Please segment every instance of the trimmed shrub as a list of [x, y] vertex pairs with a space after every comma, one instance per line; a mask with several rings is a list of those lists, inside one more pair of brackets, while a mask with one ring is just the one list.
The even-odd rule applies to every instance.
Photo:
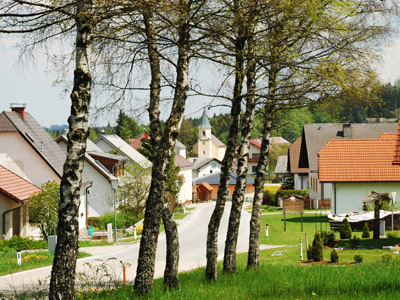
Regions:
[[315, 261], [319, 261], [323, 260], [323, 243], [319, 232], [317, 231], [315, 234], [314, 239], [312, 245], [312, 260]]
[[312, 248], [310, 244], [307, 250], [307, 260], [312, 260]]
[[370, 234], [368, 224], [367, 226], [367, 222], [365, 222], [363, 227], [362, 234], [362, 238], [370, 238]]
[[339, 262], [339, 258], [338, 253], [334, 248], [331, 253], [331, 263], [337, 263]]
[[321, 239], [322, 239], [324, 244], [332, 244], [335, 240], [336, 239], [335, 232], [333, 231], [331, 231], [326, 233], [322, 232], [321, 235]]
[[[120, 229], [127, 228], [133, 225], [140, 220], [139, 219], [139, 218], [123, 211], [117, 213], [117, 229]], [[112, 212], [108, 212], [98, 218], [98, 227], [103, 230], [107, 230], [107, 223], [111, 223], [114, 229], [114, 213]]]
[[354, 255], [354, 261], [357, 263], [362, 263], [363, 261], [363, 256], [358, 254]]
[[0, 249], [1, 251], [6, 248], [15, 249], [15, 250], [22, 249], [20, 250], [35, 249], [46, 249], [48, 246], [47, 241], [39, 241], [28, 238], [24, 238], [16, 236], [12, 236], [9, 240], [0, 240]]
[[340, 228], [340, 238], [343, 239], [351, 239], [352, 233], [352, 231], [349, 223], [347, 219], [348, 218], [344, 218], [344, 219]]

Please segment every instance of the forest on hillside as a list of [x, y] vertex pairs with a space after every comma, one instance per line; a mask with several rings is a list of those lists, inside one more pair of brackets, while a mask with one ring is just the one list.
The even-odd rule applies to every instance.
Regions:
[[[400, 78], [393, 85], [389, 83], [375, 87], [375, 91], [371, 93], [369, 88], [365, 88], [365, 94], [342, 94], [335, 99], [329, 99], [318, 102], [312, 106], [283, 111], [279, 112], [273, 123], [272, 136], [281, 136], [290, 142], [294, 142], [302, 133], [303, 124], [314, 123], [341, 123], [345, 122], [356, 123], [365, 123], [367, 118], [375, 118], [398, 119], [400, 102]], [[138, 124], [134, 117], [128, 116], [121, 110], [114, 125], [109, 124], [104, 127], [90, 127], [90, 138], [93, 142], [103, 130], [108, 134], [115, 133], [120, 136], [125, 140], [133, 139], [149, 129], [147, 126]], [[191, 151], [198, 138], [198, 126], [200, 122], [200, 118], [185, 118], [178, 136], [178, 140], [184, 144], [189, 152]], [[229, 114], [213, 115], [208, 114], [210, 123], [212, 126], [212, 133], [225, 144], [227, 144], [231, 119]], [[263, 118], [259, 111], [255, 116], [252, 137], [255, 138], [261, 136]], [[50, 128], [46, 129], [54, 138], [63, 133], [63, 126], [52, 125]]]

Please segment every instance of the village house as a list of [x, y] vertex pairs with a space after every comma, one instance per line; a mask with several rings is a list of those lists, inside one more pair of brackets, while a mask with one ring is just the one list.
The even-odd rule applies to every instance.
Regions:
[[[63, 170], [63, 166], [66, 156], [64, 152], [42, 127], [25, 109], [25, 104], [11, 104], [11, 111], [3, 111], [0, 115], [0, 165], [4, 168], [28, 182], [39, 188], [43, 184], [49, 181], [61, 182]], [[1, 230], [7, 232], [6, 236], [9, 237], [13, 235], [39, 237], [39, 231], [30, 227], [27, 217], [26, 205], [21, 205], [20, 209], [16, 210], [11, 213], [14, 203], [7, 200], [1, 204], [2, 210], [0, 213], [0, 222]], [[80, 194], [80, 198], [81, 204], [79, 210], [79, 229], [81, 235], [86, 234], [86, 208], [87, 192], [92, 180], [83, 173]], [[0, 189], [7, 182], [0, 181]], [[27, 199], [19, 198], [20, 203], [24, 203]], [[14, 224], [22, 224], [17, 228], [13, 228]]]
[[322, 202], [330, 202], [332, 195], [332, 184], [327, 182], [320, 182], [318, 172], [318, 152], [332, 139], [339, 140], [362, 139], [376, 139], [384, 133], [395, 133], [397, 130], [397, 124], [393, 123], [379, 123], [375, 124], [359, 123], [334, 124], [322, 123], [304, 124], [299, 156], [297, 167], [293, 162], [293, 156], [290, 157], [290, 168], [308, 169], [308, 183], [310, 198], [316, 202], [314, 207], [318, 205], [317, 201], [322, 199]]
[[[87, 147], [85, 155], [84, 171], [93, 181], [90, 187], [90, 192], [88, 195], [88, 201], [86, 202], [87, 208], [87, 217], [99, 217], [110, 210], [111, 208], [107, 200], [112, 194], [112, 181], [117, 179], [124, 175], [124, 165], [127, 158], [125, 157], [103, 152], [103, 151], [89, 139], [87, 141]], [[65, 153], [67, 149], [67, 140], [66, 136], [62, 135], [55, 140]]]
[[373, 191], [390, 194], [395, 191], [400, 196], [400, 169], [399, 150], [400, 140], [398, 135], [394, 134], [383, 134], [377, 139], [351, 139], [331, 140], [318, 152], [318, 165], [319, 183], [326, 184], [328, 183], [333, 185], [333, 193], [331, 201], [331, 205], [332, 213], [337, 214], [348, 213], [352, 211], [362, 211], [363, 207], [362, 201], [367, 194]]

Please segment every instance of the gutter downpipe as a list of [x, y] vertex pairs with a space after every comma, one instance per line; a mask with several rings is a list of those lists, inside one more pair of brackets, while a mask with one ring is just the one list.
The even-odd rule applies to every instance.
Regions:
[[333, 183], [334, 187], [334, 208], [335, 208], [334, 212], [335, 214], [337, 213], [337, 209], [336, 196], [336, 183]]
[[2, 233], [3, 239], [5, 239], [5, 216], [6, 214], [14, 211], [14, 210], [21, 209], [23, 207], [23, 203], [21, 203], [21, 206], [11, 209], [7, 210], [3, 212], [3, 235]]
[[90, 185], [87, 186], [85, 190], [86, 204], [86, 227], [88, 230], [88, 204], [89, 200], [88, 197], [89, 193], [89, 189], [92, 187], [93, 183], [92, 181], [90, 184]]

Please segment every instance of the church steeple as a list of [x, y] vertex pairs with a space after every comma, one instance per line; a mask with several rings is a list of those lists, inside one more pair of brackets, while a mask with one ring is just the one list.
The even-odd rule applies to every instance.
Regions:
[[212, 127], [207, 116], [206, 109], [207, 108], [204, 108], [202, 116], [200, 122], [200, 126], [199, 124], [198, 128], [203, 129], [211, 129]]

